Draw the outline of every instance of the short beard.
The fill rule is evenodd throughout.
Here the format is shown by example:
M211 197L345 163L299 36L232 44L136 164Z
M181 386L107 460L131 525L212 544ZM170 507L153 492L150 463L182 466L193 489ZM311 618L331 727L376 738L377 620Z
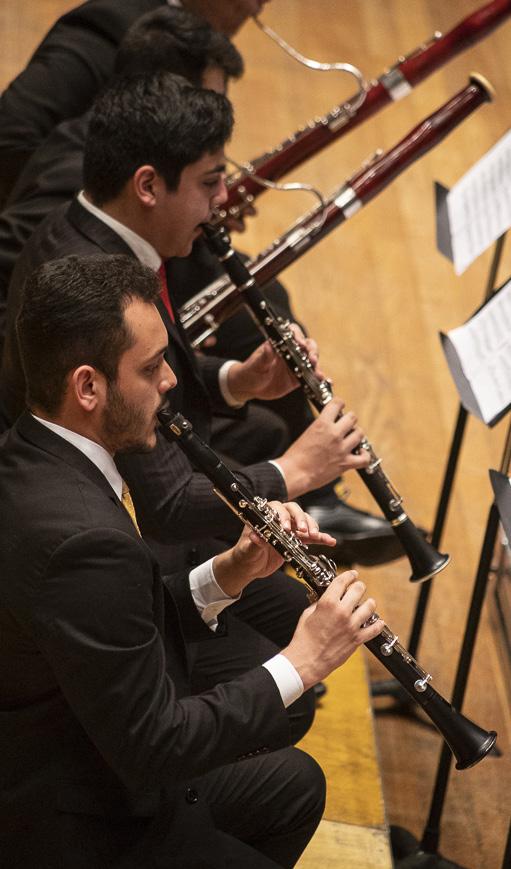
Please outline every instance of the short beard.
M139 409L127 401L114 383L109 383L107 387L107 399L102 419L103 429L103 439L112 453L148 453L154 448L143 439L139 433L145 425L145 417Z

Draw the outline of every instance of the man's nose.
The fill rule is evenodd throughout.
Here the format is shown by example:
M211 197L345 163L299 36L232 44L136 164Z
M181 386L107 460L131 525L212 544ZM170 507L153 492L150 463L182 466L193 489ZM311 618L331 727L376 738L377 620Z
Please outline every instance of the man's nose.
M169 364L168 364L165 359L162 374L162 378L160 382L159 389L160 393L162 394L172 389L176 386L177 382L177 378Z
M227 176L223 175L218 189L212 198L211 205L212 210L220 206L226 202L228 197L228 191L226 183L226 177Z

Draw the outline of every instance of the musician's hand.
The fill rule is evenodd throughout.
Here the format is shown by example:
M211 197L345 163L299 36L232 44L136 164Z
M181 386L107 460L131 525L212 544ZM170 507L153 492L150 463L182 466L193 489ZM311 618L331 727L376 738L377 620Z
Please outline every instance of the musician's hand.
M319 379L328 379L325 374L318 368L319 352L317 342L312 338L305 336L300 326L296 323L292 323L290 327L297 342L308 355L312 365Z
M243 403L254 398L270 400L282 397L298 387L298 381L283 361L274 351L269 341L262 343L244 362L236 362L229 368L227 376L227 385L231 394L236 401Z
M304 685L305 690L323 679L348 659L358 646L377 636L383 628L383 621L379 618L373 625L362 627L375 611L376 606L372 597L362 602L365 591L365 584L358 580L357 571L348 571L336 577L318 602L307 609L301 617L292 640L283 651L298 672Z
M357 420L354 412L346 412L339 419L339 414L345 406L341 399L333 398L306 430L288 449L284 454L276 459L283 471L289 496L294 498L320 487L334 480L346 470L366 467L370 459L368 452L362 449L359 455L352 452L360 443L363 438L363 432L357 425Z
M281 566L284 560L272 545L271 546L254 531L246 525L237 543L230 549L214 558L213 569L217 582L225 593L233 597L238 595L252 580L270 575ZM278 516L282 529L296 534L302 543L313 543L330 546L335 546L336 540L328 534L320 531L316 521L301 509L299 505L292 502L284 504L274 501L269 504Z

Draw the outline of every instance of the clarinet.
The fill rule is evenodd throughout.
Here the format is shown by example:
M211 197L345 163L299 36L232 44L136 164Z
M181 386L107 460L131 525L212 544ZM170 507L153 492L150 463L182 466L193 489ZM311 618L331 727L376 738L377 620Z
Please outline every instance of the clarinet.
M322 555L313 555L294 533L283 529L277 514L264 498L252 496L245 490L234 474L193 430L191 423L180 414L175 414L166 406L158 414L162 435L172 442L176 441L187 456L213 483L214 491L241 520L278 551L285 561L307 585L316 599L324 592L336 575L336 563ZM452 707L431 685L431 675L422 669L415 660L398 641L398 637L385 624L379 636L364 644L421 706L443 736L457 760L456 769L465 769L481 761L495 744L497 735L495 731L486 732ZM368 626L380 618L375 612L363 625Z
M364 101L354 113L351 107L355 97L336 107L325 115L310 121L271 151L249 162L243 171L239 171L230 176L227 181L229 196L218 217L218 223L229 217L239 218L246 207L265 191L264 181L274 182L375 114L386 105L405 97L413 87L461 53L487 36L511 15L511 0L493 0L462 20L451 30L443 35L437 31L431 38L404 57L400 57L398 62L369 84Z
M207 244L220 261L239 290L248 309L262 332L299 382L300 386L314 408L319 412L332 400L333 394L330 382L318 378L307 354L295 339L289 322L275 314L261 290L243 262L230 245L230 239L224 229L203 225L203 231ZM403 500L385 473L381 463L368 440L364 438L356 451L365 449L371 458L368 467L357 471L397 535L408 557L412 568L411 582L425 581L438 573L449 563L449 555L440 553L424 538L403 508Z
M468 85L415 128L403 139L385 154L378 154L332 194L323 206L319 206L304 215L249 264L250 271L262 288L288 266L309 250L335 228L351 217L386 187L410 165L438 144L462 121L483 103L491 101L493 94L492 86L481 76L473 73ZM179 309L180 318L193 347L197 347L237 310L244 298L229 280L222 277L198 293Z

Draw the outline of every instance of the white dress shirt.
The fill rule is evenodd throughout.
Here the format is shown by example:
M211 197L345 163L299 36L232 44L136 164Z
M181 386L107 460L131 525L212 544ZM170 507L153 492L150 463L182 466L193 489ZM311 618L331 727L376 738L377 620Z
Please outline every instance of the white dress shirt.
M226 595L216 581L213 569L213 558L191 570L189 580L192 597L201 617L212 630L216 630L218 615L227 607L240 598ZM109 452L97 442L57 424L33 415L36 420L82 452L104 475L119 500L122 498L123 480ZM263 664L273 677L281 696L284 706L288 706L303 694L303 683L295 668L284 655L278 654Z

